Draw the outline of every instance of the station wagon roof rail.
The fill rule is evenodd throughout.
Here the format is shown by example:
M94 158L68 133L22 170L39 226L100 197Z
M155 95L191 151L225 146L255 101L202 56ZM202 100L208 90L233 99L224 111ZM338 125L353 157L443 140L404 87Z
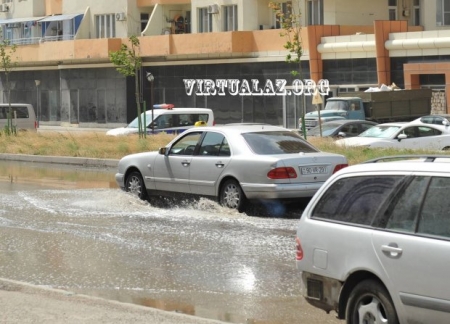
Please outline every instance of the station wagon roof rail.
M423 162L435 162L436 159L441 158L446 159L450 159L450 155L437 155L417 154L413 154L411 155L401 155L387 156L375 158L364 162L362 163L376 163L385 161L390 160L396 160L415 159L424 159Z

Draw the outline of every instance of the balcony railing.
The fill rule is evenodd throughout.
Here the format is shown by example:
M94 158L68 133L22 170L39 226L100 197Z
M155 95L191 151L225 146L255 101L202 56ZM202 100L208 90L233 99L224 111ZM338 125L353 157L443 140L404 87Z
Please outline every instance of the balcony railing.
M62 41L67 40L74 40L75 35L58 35L56 36L33 37L25 38L8 39L9 44L14 45L25 45L36 44L44 42Z

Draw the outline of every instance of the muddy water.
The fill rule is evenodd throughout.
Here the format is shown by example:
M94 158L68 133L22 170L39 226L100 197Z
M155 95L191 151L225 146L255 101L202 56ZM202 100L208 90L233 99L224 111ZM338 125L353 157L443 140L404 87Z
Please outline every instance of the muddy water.
M337 323L333 315L328 315L306 304L300 294L299 275L295 268L294 241L296 218L253 217L225 209L206 199L195 201L167 201L159 206L153 206L129 196L116 187L114 180L114 170L82 169L33 164L0 162L0 277L112 299L234 323Z

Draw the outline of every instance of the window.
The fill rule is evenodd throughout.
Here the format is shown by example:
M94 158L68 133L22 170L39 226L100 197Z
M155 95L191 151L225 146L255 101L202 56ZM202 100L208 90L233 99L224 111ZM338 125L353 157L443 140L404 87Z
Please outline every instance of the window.
M418 216L423 198L426 192L429 180L429 177L418 176L405 183L403 190L399 190L399 194L394 198L391 204L387 209L384 216L390 216L385 227L386 229L403 232L415 232ZM384 221L378 225L383 228Z
M437 26L441 26L450 25L450 0L437 0L437 4L436 8L437 8L436 16L436 20Z
M198 31L199 33L212 32L212 14L208 13L208 8L199 8L198 11Z
M199 155L214 156L220 156L218 155L224 156L227 154L229 155L229 147L227 152L225 147L222 147L227 143L226 141L225 137L221 134L212 132L208 132L205 137L202 143L200 148ZM229 146L226 144L227 148ZM222 151L222 154L219 153Z
M307 3L307 14L308 20L307 24L310 25L321 25L324 23L323 20L323 0L308 0Z
M234 5L230 6L223 6L223 11L222 9L223 15L223 23L224 21L223 27L223 31L237 31L238 29L237 5Z
M243 133L242 135L254 153L263 155L268 154L270 155L275 154L293 154L301 152L308 153L317 152L317 150L295 133L288 131L272 131L270 132Z
M414 0L413 11L413 23L415 26L419 26L420 24L420 0Z
M283 14L283 17L287 18L289 17L291 13L291 9L292 3L291 1L286 1L288 2L279 3L281 13ZM280 17L277 17L275 13L275 19L274 17L275 24L275 28L278 29L282 28L282 21L280 21Z
M388 10L389 20L394 21L392 20L397 20L397 0L388 0Z
M422 209L419 222L418 233L428 234L437 236L450 237L450 219L449 215L450 205L450 201L448 198L448 189L450 186L450 178L442 177L433 177L430 182L425 200Z
M404 176L362 176L360 177L353 177L337 180L325 193L320 199L312 214L312 218L321 218L341 222L370 226L375 216L379 213L380 209L387 205L391 195L402 182Z
M202 131L197 133L191 133L183 137L171 147L169 154L170 155L193 155L196 147L199 140L202 135Z
M141 32L144 31L148 23L149 19L149 14L147 13L142 13L140 14L141 24Z
M105 15L96 15L95 18L96 37L99 38L111 38L115 37L116 34L115 29L115 15L113 14L107 14Z

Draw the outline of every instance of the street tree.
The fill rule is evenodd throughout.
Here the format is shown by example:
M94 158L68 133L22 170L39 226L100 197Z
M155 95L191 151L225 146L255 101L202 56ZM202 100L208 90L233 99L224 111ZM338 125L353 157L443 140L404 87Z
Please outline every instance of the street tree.
M138 128L139 138L146 138L146 130L141 117L141 107L140 80L139 75L142 65L142 59L139 53L140 42L137 36L129 36L129 45L125 44L122 44L120 50L114 51L109 52L109 58L112 63L116 66L116 70L121 74L127 77L134 77L135 83L135 95L137 111L138 123Z
M4 87L6 91L8 105L7 122L4 128L4 133L7 135L16 134L17 132L16 127L13 123L13 114L11 104L11 89L10 74L12 70L17 66L17 62L12 60L12 56L16 49L16 45L10 45L9 40L4 40L0 42L0 70L4 73L5 79Z
M303 79L302 75L301 58L303 54L303 50L301 32L302 28L301 19L301 14L300 1L296 0L288 1L284 3L275 2L273 1L269 2L269 7L275 14L276 19L281 29L280 36L286 39L284 47L288 52L285 59L287 63L297 65L291 72L291 75L297 77L301 80ZM304 138L306 139L305 114L305 107L302 108L302 129Z

